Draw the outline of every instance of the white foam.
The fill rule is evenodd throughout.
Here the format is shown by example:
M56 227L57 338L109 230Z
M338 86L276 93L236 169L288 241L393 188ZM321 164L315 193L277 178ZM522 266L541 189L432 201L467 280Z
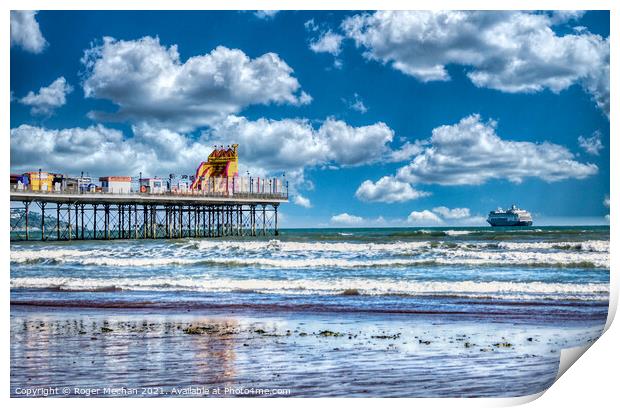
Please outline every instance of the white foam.
M446 230L445 233L446 235L451 236L455 236L468 235L477 231L458 230Z
M204 276L199 278L98 278L72 278L66 277L26 278L13 278L10 282L12 289L25 288L33 289L50 288L58 288L64 290L95 290L113 287L124 290L141 291L147 290L160 291L173 289L185 291L214 292L249 291L278 294L318 294L329 295L339 294L348 289L357 289L362 295L440 295L474 297L485 297L505 299L534 299L538 298L557 299L574 298L588 300L607 300L609 293L609 285L601 283L585 283L507 282L498 281L484 282L467 281L453 282L406 281L389 279L381 280L359 279L327 279L319 280L305 279L283 280L255 279L214 279Z
M403 242L382 244L285 242L273 240L268 242L260 241L239 242L229 241L210 241L198 242L198 250L195 243L182 248L145 247L140 249L115 246L92 250L62 249L12 250L10 256L13 263L53 262L86 265L133 267L204 264L251 266L274 268L322 268L403 267L427 264L452 265L562 266L588 266L609 269L609 244L605 241L589 241L579 244L578 250L562 250L557 247L569 247L575 243L501 243L498 249L489 248L489 244L480 244L471 248L464 244L451 247L440 244L433 246L428 242Z

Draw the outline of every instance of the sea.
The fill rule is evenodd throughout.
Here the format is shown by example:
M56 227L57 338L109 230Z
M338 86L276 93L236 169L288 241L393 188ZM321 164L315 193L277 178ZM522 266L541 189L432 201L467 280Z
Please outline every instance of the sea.
M91 386L104 378L103 370L69 370L63 356L47 359L44 373L39 363L26 362L29 335L42 336L40 322L56 328L45 335L46 348L57 347L58 354L83 344L68 341L71 333L59 334L59 324L74 319L94 325L99 321L121 326L150 317L150 324L190 324L197 319L234 320L232 333L268 333L285 336L288 345L280 350L277 341L259 347L272 364L263 373L245 359L236 359L236 374L226 384L249 383L273 386L272 372L283 373L282 384L299 396L521 396L541 391L554 382L561 348L588 345L602 333L609 309L609 226L571 227L283 229L277 237L231 237L198 239L48 242L13 242L10 255L12 386L17 386L27 378L61 379L69 384L86 381ZM191 371L180 371L176 379L165 365L149 371L147 384L195 384L206 377L193 378ZM110 373L119 386L145 384L143 371L124 378L113 365ZM233 342L237 357L256 351L247 339ZM336 370L331 377L315 369L321 360ZM359 364L358 371L339 372L339 363ZM302 366L296 356L313 356L316 365ZM120 344L145 340L118 337ZM494 379L481 385L481 373ZM268 330L255 331L256 325L267 325ZM386 372L400 366L398 375ZM334 389L332 382L345 381ZM220 376L210 385L220 385ZM181 342L177 347L194 347ZM189 337L181 330L176 336ZM95 347L93 356L103 352ZM377 381L381 375L390 380Z

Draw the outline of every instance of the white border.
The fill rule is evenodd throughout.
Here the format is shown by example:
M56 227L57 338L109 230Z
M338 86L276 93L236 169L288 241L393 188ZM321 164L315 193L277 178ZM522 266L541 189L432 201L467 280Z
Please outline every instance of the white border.
M128 0L118 1L92 0L87 3L73 0L46 1L42 0L5 0L0 7L3 11L0 27L1 39L0 44L2 79L0 87L1 122L5 133L0 139L0 163L4 163L3 176L4 188L0 188L5 197L1 202L0 214L9 214L8 194L10 107L10 67L9 63L10 31L10 9L106 9L110 10L169 9L197 10L201 9L228 10L235 9L318 10L329 9L352 10L395 9L522 9L562 9L611 10L611 62L612 108L616 107L617 84L614 80L618 59L613 45L618 37L618 20L616 3L610 0L579 1L575 0L504 1L474 0L439 0L427 1L367 0L349 1L337 0L322 2L306 0L294 2L281 0L231 0L214 4L189 0ZM577 361L574 368L565 375L541 398L534 402L534 406L578 405L593 404L607 406L616 396L620 331L616 324L587 352L588 356ZM4 398L8 400L10 383L9 340L9 236L7 232L3 236L2 254L5 291L1 320L3 329L2 342L4 352L2 356L3 366L2 379L5 389ZM504 406L525 403L541 396L501 399L391 399L385 403L397 406L476 406ZM614 247L619 243L617 229L611 228L611 287L610 314L607 324L608 329L615 314L618 298L617 260ZM247 399L233 400L182 400L181 404L220 404L268 406L290 404L291 399L281 398L266 400ZM369 399L342 401L335 399L296 399L294 403L302 406L348 404L366 406L381 402ZM610 166L611 178L610 195L612 199L611 224L616 225L617 213L618 182L614 176L619 170L619 163L611 159ZM85 404L81 399L66 400L54 399L34 400L30 399L13 399L9 402L17 406L38 403L54 406ZM612 157L620 157L615 137L619 134L617 124L612 119L610 131L610 150ZM173 402L168 399L154 399L147 402L151 406L160 406ZM87 403L98 406L109 405L112 401L101 399L90 399ZM8 216L0 217L0 231L9 231ZM146 402L126 399L113 401L114 404L126 405ZM609 117L616 117L613 108Z

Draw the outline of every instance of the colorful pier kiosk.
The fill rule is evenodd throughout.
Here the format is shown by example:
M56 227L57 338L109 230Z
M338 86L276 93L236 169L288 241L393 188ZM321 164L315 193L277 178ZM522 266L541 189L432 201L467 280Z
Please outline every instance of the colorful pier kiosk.
M190 177L191 184L179 182L179 186L189 186L189 188L178 188L163 180L162 189L146 188L152 179L109 176L99 178L104 187L88 188L62 188L62 182L55 188L44 189L38 188L41 172L25 173L22 177L36 173L35 183L21 182L11 185L11 240L39 240L154 239L161 238L170 239L190 237L259 236L278 235L278 208L280 204L288 202L288 186L283 178L238 177L238 145L227 147L216 148L209 156L207 161L200 164L194 177Z

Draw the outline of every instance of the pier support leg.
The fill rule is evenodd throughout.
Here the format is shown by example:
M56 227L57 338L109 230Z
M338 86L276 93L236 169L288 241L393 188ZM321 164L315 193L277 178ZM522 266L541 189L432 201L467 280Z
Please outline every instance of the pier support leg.
M28 240L29 240L29 210L30 202L24 202L25 210L25 239Z
M251 234L252 236L256 236L256 206L254 205L252 205L250 210L251 212Z
M156 208L155 206L151 206L151 233L151 238L156 240L157 236L157 225Z
M46 238L45 233L45 208L46 204L45 202L41 202L41 227L42 241L45 241Z
M164 208L165 212L165 217L166 239L169 239L170 237L170 222L169 224L170 218L170 211L169 206L166 205Z
M85 206L86 205L82 204L80 209L81 213L81 239L83 240L85 239L85 235L84 216L84 212Z
M277 236L279 235L278 224L278 205L274 205L274 235Z
M117 219L118 223L117 228L117 235L116 233L117 238L123 238L122 233L122 207L121 205L117 205Z
M68 225L67 229L68 235L68 240L71 241L72 237L72 232L71 215L71 204L68 204L67 207L67 215Z
M262 227L262 235L265 236L266 234L266 205L263 204L262 207L262 216L263 220Z
M93 206L94 217L93 215L93 239L97 239L97 210L98 206L99 205L95 204Z
M109 209L109 205L106 204L104 207L104 223L105 235L105 239L108 240L110 239L110 228Z
M208 236L211 237L212 237L212 208L210 205L207 210L208 224Z
M217 236L221 238L224 234L224 224L225 220L224 219L224 206L219 206L217 210L218 224L218 229Z
M143 204L142 214L143 218L142 222L143 232L143 238L146 239L149 237L149 221L148 206L144 205Z
M179 206L179 238L183 238L183 205Z
M60 240L60 204L57 204L56 208L57 212L56 223L56 230L57 240Z

